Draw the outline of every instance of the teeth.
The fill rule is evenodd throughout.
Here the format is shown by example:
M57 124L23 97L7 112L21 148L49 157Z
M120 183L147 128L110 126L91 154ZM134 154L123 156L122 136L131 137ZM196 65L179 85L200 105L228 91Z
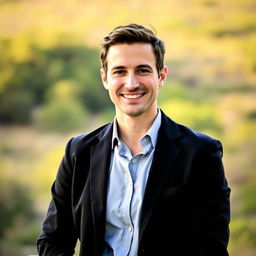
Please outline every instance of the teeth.
M138 95L122 95L126 98L138 98L142 95L140 94L136 94Z

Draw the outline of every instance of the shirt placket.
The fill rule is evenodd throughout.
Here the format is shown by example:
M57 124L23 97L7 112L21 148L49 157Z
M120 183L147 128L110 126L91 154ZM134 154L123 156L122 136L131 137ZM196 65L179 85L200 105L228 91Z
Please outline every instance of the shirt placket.
M131 175L129 169L129 164L130 160L129 159L131 158L126 150L122 147L120 151L120 155L119 156L123 159L120 161L124 175L125 183L126 184L124 196L122 204L122 208L121 213L122 211L122 217L124 225L123 230L124 241L126 241L126 242L123 246L123 255L128 255L131 245L133 237L133 225L130 213L131 204L132 200L133 192L133 183ZM127 243L127 241L128 240L131 242Z

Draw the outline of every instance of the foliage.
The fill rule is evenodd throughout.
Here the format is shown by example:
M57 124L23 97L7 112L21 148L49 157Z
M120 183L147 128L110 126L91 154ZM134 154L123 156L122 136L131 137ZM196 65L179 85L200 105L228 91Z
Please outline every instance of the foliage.
M213 105L205 102L195 102L186 100L178 99L174 99L174 100L162 103L161 104L162 109L171 117L178 122L186 125L196 130L200 131L213 130L216 132L221 130L221 126L218 122L217 116Z
M70 131L81 128L84 123L86 116L85 111L81 104L77 99L75 90L77 85L71 81L58 81L48 92L48 101L36 112L35 117L36 124L41 128L45 130L48 130L64 132Z
M18 59L16 55L12 56L15 45L13 45L11 41L7 40L1 41L1 48L4 54L0 60L1 71L3 75L0 79L0 122L5 123L28 123L31 119L33 111L36 107L46 104L47 98L52 86L60 81L68 79L77 85L77 102L75 108L77 109L79 105L88 110L94 112L104 109L110 105L109 101L104 93L99 76L99 70L98 55L96 51L85 47L77 46L61 46L49 49L40 49L35 46L27 46L26 51L26 56L19 55Z
M256 219L255 217L251 218L238 218L232 219L231 225L230 226L231 234L231 238L230 249L235 251L234 247L235 248L239 249L240 248L255 248L256 246L256 232L255 227L256 223Z
M40 233L40 228L38 225L38 220L34 221L29 223L30 224L20 226L18 230L17 228L12 234L12 235L11 239L16 243L19 245L35 245L35 242L38 237Z
M253 178L249 180L245 185L244 183L241 189L241 205L242 203L241 209L242 215L247 216L251 216L256 215L256 197L252 195L256 195L256 185L255 187L256 181L256 176L253 180ZM256 239L255 241L255 246L256 244ZM256 230L255 233L256 235Z
M2 177L0 181L0 219L2 220L0 223L0 239L12 237L13 232L15 232L18 228L28 224L36 217L35 211L33 207L33 201L30 195L28 188L18 182L17 180L5 178Z
M60 145L56 146L51 149L49 149L41 155L40 159L37 161L33 174L31 174L32 178L34 181L32 185L37 196L38 196L39 200L42 198L42 200L47 199L47 205L50 197L50 188L56 176L59 164L64 153L64 149L65 145L64 145L68 139L65 139Z
M36 124L44 130L57 131L62 132L66 132L76 130L82 127L84 120L85 116L83 108L75 101L71 101L67 102L61 101L60 102L56 101L57 102L51 102L42 107L37 113L36 118Z

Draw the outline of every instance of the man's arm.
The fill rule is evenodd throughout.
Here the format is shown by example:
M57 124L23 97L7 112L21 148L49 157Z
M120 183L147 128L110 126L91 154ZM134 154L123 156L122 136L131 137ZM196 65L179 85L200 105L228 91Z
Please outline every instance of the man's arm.
M53 185L51 190L52 194L52 199L49 206L46 218L43 224L42 229L42 233L38 239L37 244L38 252L40 256L69 256L74 254L74 250L76 243L77 239L74 228L72 215L71 202L71 195L72 173L73 168L72 161L70 155L70 151L71 139L66 147L66 151L59 168L57 177Z
M228 186L225 176L222 161L222 146L220 142L216 142L196 156L197 158L194 165L197 175L195 175L195 183L199 189L197 194L199 198L197 207L199 219L198 223L199 225L198 229L201 239L200 244L199 255L206 256L228 256L227 247L229 239L230 206L230 189Z

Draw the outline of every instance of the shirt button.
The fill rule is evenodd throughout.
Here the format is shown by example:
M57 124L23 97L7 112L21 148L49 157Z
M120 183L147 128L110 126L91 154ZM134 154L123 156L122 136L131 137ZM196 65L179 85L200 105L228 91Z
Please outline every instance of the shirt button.
M132 226L129 226L128 229L129 232L132 232L133 228L132 230Z
M132 164L133 162L135 164L137 161L136 157L135 159L134 157L132 160Z

